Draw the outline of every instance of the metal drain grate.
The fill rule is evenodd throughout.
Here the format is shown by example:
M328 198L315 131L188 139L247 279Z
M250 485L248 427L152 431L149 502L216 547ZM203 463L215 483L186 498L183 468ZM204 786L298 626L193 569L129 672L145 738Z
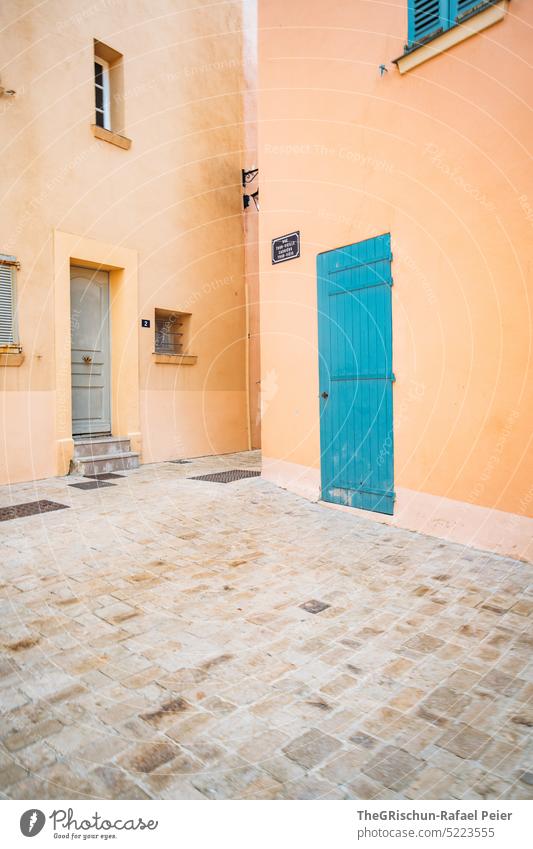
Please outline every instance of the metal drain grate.
M245 470L231 470L227 471L214 473L188 478L190 480L198 480L222 483L228 483L242 479L260 476L261 472L259 471Z
M173 464L188 464L192 463L192 460L184 459L179 459L175 460L167 461Z
M0 508L0 521L5 521L63 509L68 509L68 505L65 505L47 500L39 500L35 501L14 505L8 507Z
M92 490L92 489L116 486L116 484L110 483L103 480L89 480L84 482L69 484L70 487L76 488L82 490Z
M102 473L94 475L84 475L84 477L93 480L103 481L123 478L124 475L111 472L107 473Z

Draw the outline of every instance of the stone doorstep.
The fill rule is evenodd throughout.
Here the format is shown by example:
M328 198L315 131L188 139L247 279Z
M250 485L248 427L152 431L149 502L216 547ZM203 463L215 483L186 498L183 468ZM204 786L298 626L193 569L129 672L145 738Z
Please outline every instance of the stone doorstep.
M129 451L127 452L122 452L112 455L96 455L92 457L84 457L73 459L71 462L70 475L81 475L85 477L107 473L125 471L135 469L139 467L139 453Z
M131 451L130 441L127 437L103 436L98 437L74 437L74 458L92 458L97 455L115 455L119 453Z
M139 453L131 451L130 441L127 437L103 436L88 437L78 437L74 439L74 454L71 464L70 474L87 476L124 471L139 468Z

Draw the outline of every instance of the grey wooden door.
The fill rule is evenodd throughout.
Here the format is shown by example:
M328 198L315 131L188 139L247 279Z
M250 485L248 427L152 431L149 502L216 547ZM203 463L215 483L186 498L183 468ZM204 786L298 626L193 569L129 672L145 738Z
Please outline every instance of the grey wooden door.
M107 272L78 267L71 267L71 363L72 385L72 421L73 435L103 433L110 433L111 427L110 400L110 350L109 327L109 276Z

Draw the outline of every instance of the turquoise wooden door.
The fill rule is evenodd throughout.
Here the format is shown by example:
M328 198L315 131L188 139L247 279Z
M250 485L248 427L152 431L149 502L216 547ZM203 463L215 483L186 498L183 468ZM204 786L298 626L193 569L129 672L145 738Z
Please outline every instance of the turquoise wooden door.
M390 233L320 254L317 259L321 466L322 500L388 514L394 513L394 459L393 455L392 350L391 262Z

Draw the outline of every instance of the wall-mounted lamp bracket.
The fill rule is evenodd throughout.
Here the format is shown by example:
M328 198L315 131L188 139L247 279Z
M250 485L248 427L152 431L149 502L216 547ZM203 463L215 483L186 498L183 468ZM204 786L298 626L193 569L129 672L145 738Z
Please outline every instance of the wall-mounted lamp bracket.
M247 209L250 204L250 200L253 200L255 207L259 212L259 190L255 190L257 191L250 195L246 194L243 195L243 209Z
M248 170L242 169L242 186L245 187L249 183L253 181L257 175L259 169L257 168Z

